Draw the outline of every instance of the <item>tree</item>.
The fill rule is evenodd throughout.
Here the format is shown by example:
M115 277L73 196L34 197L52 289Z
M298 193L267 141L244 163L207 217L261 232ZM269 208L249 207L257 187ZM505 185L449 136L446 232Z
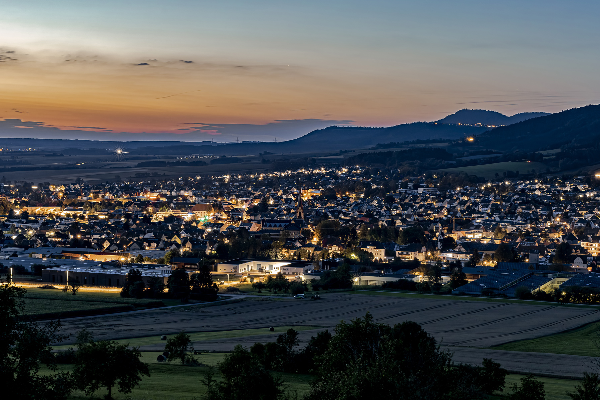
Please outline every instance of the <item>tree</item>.
M124 285L120 293L121 297L135 297L140 298L145 286L142 277L142 273L139 269L135 269L131 268L128 272L126 276L126 280ZM136 285L137 282L141 282L142 285ZM141 286L141 291L139 290Z
M469 259L469 267L475 267L480 264L480 263L482 260L480 253L475 249Z
M189 352L193 351L192 342L190 336L184 332L180 332L180 333L173 337L168 339L165 345L164 351L168 353L167 361L181 360L181 364L185 364L188 360Z
M174 269L171 273L168 279L167 285L169 289L169 294L172 298L179 299L183 301L188 300L191 290L190 285L190 281L188 273L182 269Z
M456 246L456 242L453 237L447 236L449 237L444 237L441 241L442 248L441 249L442 251L446 251L452 249L454 249Z
M135 263L143 263L144 261L144 256L143 258L142 254L138 254L135 258Z
M258 293L262 293L262 289L264 289L266 285L261 281L256 281L252 283L252 288L258 291Z
M315 229L315 234L319 241L327 237L339 237L338 233L339 233L341 226L340 222L336 220L324 220L317 225Z
M72 389L72 382L71 375L67 373L57 373L55 364L50 345L62 339L58 334L60 322L51 322L41 326L23 320L23 297L26 291L9 283L0 283L0 387L5 391L13 387L11 399L19 400L42 399L55 400L67 398ZM39 375L42 363L46 365L50 372L49 374Z
M267 280L265 286L269 291L282 291L287 292L289 288L290 284L289 280L286 279L282 273L277 273L275 277L271 275L267 275Z
M567 242L563 242L557 245L552 262L556 264L566 264L571 262L572 246Z
M180 255L179 250L175 249L174 250L170 250L166 252L164 258L165 264L170 264L172 258L176 257L180 257Z
M62 290L65 293L69 293L69 291L72 295L76 295L79 290L80 286L82 286L79 281L79 279L71 279L65 286Z
M499 225L495 228L495 229L493 234L495 239L503 239L507 234L506 230L504 229Z
M515 255L511 246L507 244L503 243L501 243L497 248L494 253L494 257L495 261L500 262L511 262L515 260Z
M224 243L220 243L216 245L215 251L218 259L225 260L229 258L229 256L230 246Z
M432 290L438 292L441 287L442 279L442 274L441 265L439 262L432 266L427 266L427 269L425 275L432 288Z
M192 297L199 300L212 301L217 300L218 296L218 286L213 281L210 267L204 260L197 264L199 272L191 276L190 283L192 287L191 292Z
M327 350L330 342L332 338L332 334L327 330L318 333L317 336L312 336L305 348L300 353L298 359L298 372L303 373L313 373L317 365L316 362Z
M75 381L78 387L89 396L101 388L106 388L107 392L106 399L112 399L112 389L116 384L120 393L130 393L139 383L144 375L150 376L148 365L140 360L141 354L138 348L129 348L127 344L120 344L115 341L101 341L95 342L91 336L85 330L78 335L78 349L76 355L76 362L74 370Z
M467 278L466 280L466 275L463 271L460 262L450 265L451 270L450 283L450 288L455 289L468 283Z
M520 379L521 385L519 386L516 382L512 387L512 392L509 396L509 400L545 400L545 394L544 383L537 380L531 375L529 375Z
M0 215L9 215L9 217L15 216L14 215L14 205L7 200L5 199L0 199Z
M165 290L165 286L163 278L154 276L149 278L147 287L145 291L145 296L152 298L157 298L161 296Z
M582 384L575 387L575 393L566 393L572 400L600 400L600 376L596 373L592 373L590 374L586 372L583 378Z
M223 377L223 381L216 381L213 377L212 371L208 373L204 381L207 388L206 400L282 400L285 398L283 388L283 383L280 378L273 377L265 368L249 351L238 345L234 349L230 354L226 355L223 362L219 364L217 368Z
M417 225L409 228L404 229L399 232L399 236L398 240L400 244L407 244L416 243L425 244L426 240L423 228Z
M129 291L130 298L131 297L139 299L140 299L144 296L145 290L145 284L143 280L138 280L140 281L136 281L130 286Z
M287 372L293 372L295 353L294 347L298 346L299 342L298 336L298 332L290 328L283 334L278 336L276 342L278 349L278 358L277 363L280 370Z
M304 293L306 289L306 284L302 282L296 281L294 281L290 283L290 291L292 295L295 295Z
M499 369L499 365L488 361L483 368L452 364L450 353L440 350L435 340L415 322L405 322L391 327L387 325L375 323L368 312L365 317L354 320L349 323L342 322L336 326L334 336L328 341L326 351L316 359L316 380L305 400L349 400L369 398L380 399L417 400L457 400L482 398L504 385L506 371Z

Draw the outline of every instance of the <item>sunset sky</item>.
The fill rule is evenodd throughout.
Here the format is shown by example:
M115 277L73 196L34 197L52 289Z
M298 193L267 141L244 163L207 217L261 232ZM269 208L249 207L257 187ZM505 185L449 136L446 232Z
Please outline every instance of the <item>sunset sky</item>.
M553 112L600 102L600 41L600 2L540 0L416 1L389 0L297 1L107 0L95 2L78 0L0 0L0 136L33 136L45 126L49 136L61 137L63 131L95 131L97 140L173 139L192 140L284 140L333 124L384 126L416 121L432 121L463 108L492 109L509 115L525 111Z

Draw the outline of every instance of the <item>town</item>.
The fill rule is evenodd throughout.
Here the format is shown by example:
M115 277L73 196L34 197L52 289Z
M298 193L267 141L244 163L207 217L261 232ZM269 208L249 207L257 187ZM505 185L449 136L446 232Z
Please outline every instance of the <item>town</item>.
M318 287L320 278L343 265L348 268L353 286L393 286L395 282L413 282L407 286L416 290L443 293L513 297L548 296L560 288L586 288L585 302L596 301L592 288L600 288L600 275L596 275L600 250L600 195L593 175L563 179L550 177L524 180L509 178L481 183L463 182L455 177L439 177L431 173L418 176L404 176L398 171L353 167L319 167L279 172L187 177L165 181L117 182L91 186L82 181L73 184L53 185L47 183L3 182L0 203L4 236L0 253L2 268L12 276L31 275L43 283L62 285L75 282L80 286L121 288L131 268L141 270L145 282L154 277L166 282L174 269L186 269L190 274L198 271L199 264L208 265L222 292L241 282L264 282L271 274Z

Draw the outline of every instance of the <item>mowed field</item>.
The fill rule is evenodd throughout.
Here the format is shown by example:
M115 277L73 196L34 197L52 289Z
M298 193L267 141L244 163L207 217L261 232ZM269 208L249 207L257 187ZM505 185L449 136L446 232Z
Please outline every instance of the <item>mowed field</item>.
M63 332L74 338L76 333L85 327L98 339L125 339L149 337L148 342L140 343L142 351L161 351L164 345L155 341L157 336L175 334L182 331L190 333L244 330L258 330L250 335L219 336L211 337L204 335L195 339L193 347L207 351L228 352L239 344L248 347L257 342L265 343L273 340L273 334L267 331L268 327L292 326L303 327L299 334L300 344L306 344L310 338L322 330L331 330L342 320L349 321L371 313L376 321L390 325L410 320L418 323L444 347L453 352L458 362L480 364L484 357L495 359L511 371L563 377L580 377L593 361L591 357L585 357L536 353L523 354L488 348L516 341L535 339L577 328L600 320L599 308L566 306L543 304L539 305L504 302L471 301L450 295L445 299L404 296L398 293L397 297L364 295L358 293L323 293L321 300L257 297L246 297L237 303L217 304L208 307L190 306L140 311L124 314L68 319L63 320ZM562 357L560 363L555 360Z
M554 335L546 336L534 339L517 341L493 347L499 350L527 352L552 353L573 355L578 356L600 357L600 322L596 322L576 329Z
M324 328L332 331L337 323L363 317L369 311L377 322L393 324L411 320L420 324L439 341L443 349L451 351L455 362L480 364L484 357L493 359L513 373L507 377L507 390L526 373L534 373L546 384L547 399L569 399L565 392L572 391L584 371L591 371L594 366L592 358L574 355L533 353L530 347L522 347L525 352L505 351L506 346L519 339L526 339L523 344L542 340L565 341L565 336L584 331L590 338L597 334L600 324L599 308L495 301L472 301L467 298L449 296L445 298L407 295L395 293L391 296L373 296L354 292L350 293L321 293L322 300L239 296L238 301L211 305L188 305L170 308L144 310L120 314L66 319L62 320L62 333L69 335L66 343L56 348L63 349L73 344L75 333L85 327L97 340L110 339L140 347L144 361L150 363L151 377L145 378L139 388L129 395L116 394L115 399L201 399L206 390L202 382L209 366L214 366L238 344L248 347L257 342L270 342L291 327L298 331L302 347L313 336ZM160 339L161 335L174 335L182 331L190 334L194 348L203 352L197 358L203 365L195 367L158 363L155 357L163 351L165 342ZM299 398L310 390L311 375L280 374L288 391L298 394ZM71 399L84 399L83 393L74 393ZM99 391L95 398L101 398L105 392ZM73 366L64 365L60 367L67 370Z
M501 178L504 172L510 171L514 172L518 171L520 175L524 175L531 174L533 169L536 172L546 172L547 166L544 164L537 162L501 162L497 163L493 163L489 164L463 167L451 168L439 170L436 172L443 173L459 173L463 172L469 175L475 175L487 179L491 179L495 178L497 173Z
M143 299L121 298L118 293L113 292L109 293L80 291L75 295L64 292L58 288L53 289L28 288L24 297L24 314L31 317L40 318L60 318L68 316L102 313L122 312L162 305L180 304L178 302L170 300L160 303L150 299Z

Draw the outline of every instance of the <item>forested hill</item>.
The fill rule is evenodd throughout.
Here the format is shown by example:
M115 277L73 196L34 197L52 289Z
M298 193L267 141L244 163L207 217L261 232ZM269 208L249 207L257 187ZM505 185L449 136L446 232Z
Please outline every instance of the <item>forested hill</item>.
M499 127L478 136L476 141L478 145L502 151L519 151L526 152L557 148L564 146L576 148L596 147L600 142L600 105L590 105L585 107L572 109L558 113L529 120L508 126Z
M433 139L460 139L467 136L484 132L488 128L419 122L383 128L351 127L339 127L335 126L313 131L301 137L281 144L291 146L290 150L297 149L308 150L313 149L331 150L354 149L372 146L381 143L398 142Z
M548 115L547 113L539 112L527 112L516 114L510 117L495 111L463 109L438 121L438 123L450 124L475 125L479 124L485 126L504 126L513 124L530 119Z

